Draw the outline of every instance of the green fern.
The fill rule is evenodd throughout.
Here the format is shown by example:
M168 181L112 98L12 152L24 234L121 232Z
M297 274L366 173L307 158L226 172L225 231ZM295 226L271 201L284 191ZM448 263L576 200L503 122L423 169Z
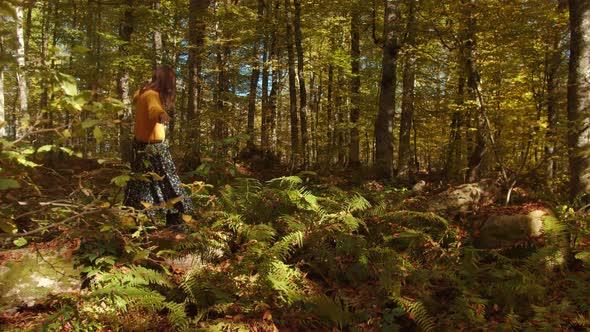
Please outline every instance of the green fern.
M292 189L300 186L303 182L303 181L300 177L296 176L285 176L273 179L266 181L268 185L282 187L286 185L288 189Z
M425 332L435 331L436 327L434 319L429 313L423 304L419 301L415 301L404 298L398 296L394 296L393 299L416 323L421 330Z
M358 193L355 193L353 197L347 201L345 210L350 213L360 211L364 211L370 208L371 207L371 203Z
M297 301L301 301L305 299L306 283L304 274L296 268L290 266L280 261L276 260L270 263L270 268L266 278L273 290L277 291L277 298L286 304L290 305Z
M297 247L301 248L303 245L304 236L303 232L298 231L289 234L281 238L281 240L273 244L269 251L270 255L275 258L285 261L292 253L295 249Z

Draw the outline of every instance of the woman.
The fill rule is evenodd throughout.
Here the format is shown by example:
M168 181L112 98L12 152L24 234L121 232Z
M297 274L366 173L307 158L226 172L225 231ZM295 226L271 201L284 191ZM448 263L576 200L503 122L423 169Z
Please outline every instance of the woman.
M160 213L166 213L166 225L180 224L180 213L187 214L191 213L193 209L191 200L186 191L182 186L171 157L165 137L165 125L171 120L165 110L173 106L175 101L175 75L171 67L163 66L155 70L151 82L142 87L134 96L134 131L133 156L131 167L134 177L127 183L124 204L142 211L151 218Z

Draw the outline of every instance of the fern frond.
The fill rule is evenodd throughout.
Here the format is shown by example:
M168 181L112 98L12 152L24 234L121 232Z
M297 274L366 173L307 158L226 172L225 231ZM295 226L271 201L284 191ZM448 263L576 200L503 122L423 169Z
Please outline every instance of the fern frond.
M223 212L219 215L223 218L215 222L212 226L213 229L217 229L222 227L226 227L235 232L239 232L243 226L244 222L243 221L243 217L239 214Z
M278 298L282 301L289 305L305 298L304 293L304 288L302 285L304 282L305 276L296 268L290 266L280 261L276 260L270 263L270 270L266 277L273 289L278 292Z
M301 248L303 245L303 241L304 235L302 231L298 231L289 234L281 238L281 240L275 243L270 249L271 256L284 261L288 258L295 249L297 247Z
M281 187L285 185L287 185L289 189L292 189L297 187L303 183L303 181L300 177L296 176L284 176L278 178L272 179L268 181L267 180L267 184Z
M378 204L371 209L369 215L375 217L379 217L379 218L383 217L387 214L388 208L388 204L384 201L380 201Z
M275 229L271 225L265 224L257 224L259 225L254 225L246 228L244 232L245 237L249 240L255 240L265 242L269 242L273 240L277 233Z
M314 306L313 312L323 318L327 318L329 320L340 330L341 330L346 326L348 321L350 320L351 314L347 307L340 298L333 298L329 297L324 294L320 294L310 297L306 302Z
M413 301L402 297L394 296L393 299L416 323L421 330L425 332L435 331L435 327L436 327L434 319L428 312L424 305L419 301Z
M352 198L347 201L346 206L346 211L349 212L364 211L370 208L372 204L361 195L357 193L352 197Z

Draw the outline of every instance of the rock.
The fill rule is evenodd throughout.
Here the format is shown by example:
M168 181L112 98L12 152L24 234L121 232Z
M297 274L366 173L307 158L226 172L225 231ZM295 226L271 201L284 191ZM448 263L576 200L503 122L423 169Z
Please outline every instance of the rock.
M490 203L494 201L497 195L498 191L497 187L489 180L485 180L478 183L470 183L450 188L445 191L434 196L429 199L429 209L434 212L441 213L463 213L471 211L478 205Z
M476 246L480 248L493 249L505 248L513 246L516 244L523 243L532 239L541 237L544 234L543 229L545 218L554 217L552 212L547 209L536 209L525 214L503 215L490 215L481 226L479 230L479 234L476 238Z
M420 180L412 187L412 191L415 193L420 193L424 192L426 186L426 182L424 180Z
M0 311L13 312L19 307L31 307L47 299L49 295L76 291L80 289L81 282L79 277L80 271L74 268L71 256L66 254L67 248L61 250L53 249L39 249L39 253L28 248L23 249L1 251L2 257L11 257L0 264Z

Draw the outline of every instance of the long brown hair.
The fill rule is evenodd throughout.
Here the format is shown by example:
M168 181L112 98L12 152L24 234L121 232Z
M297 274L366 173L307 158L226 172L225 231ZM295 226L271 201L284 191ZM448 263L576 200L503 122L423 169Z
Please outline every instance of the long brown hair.
M147 84L142 87L141 92L142 93L149 89L159 92L161 102L165 108L170 108L174 106L175 100L176 81L176 77L174 71L168 66L160 66L154 70L151 82Z

